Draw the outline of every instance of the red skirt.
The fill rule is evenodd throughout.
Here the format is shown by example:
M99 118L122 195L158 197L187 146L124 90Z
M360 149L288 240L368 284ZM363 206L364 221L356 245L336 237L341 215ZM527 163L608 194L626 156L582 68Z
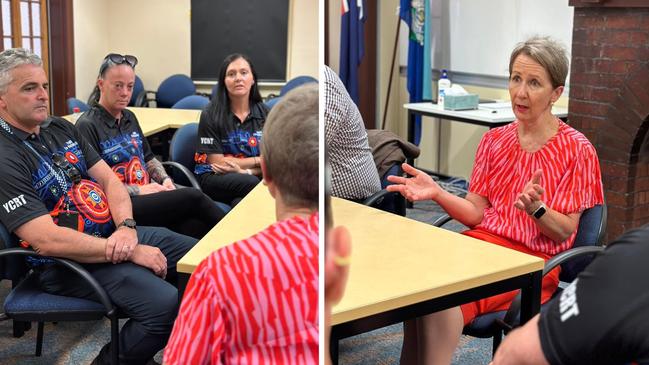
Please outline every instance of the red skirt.
M509 292L482 299L474 302L461 305L461 309L464 319L464 325L471 323L477 316L488 313L507 310L519 290ZM533 251L521 243L513 242L501 237L480 229L475 229L463 232L465 235L505 247L521 252L542 258L547 261L551 257L546 254ZM544 303L550 299L558 286L559 281L560 267L559 266L543 277L542 284L541 302Z

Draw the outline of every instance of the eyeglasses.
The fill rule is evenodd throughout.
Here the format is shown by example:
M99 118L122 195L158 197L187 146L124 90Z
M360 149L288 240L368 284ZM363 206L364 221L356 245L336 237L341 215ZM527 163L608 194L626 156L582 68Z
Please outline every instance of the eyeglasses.
M58 153L52 154L52 160L54 164L65 172L68 177L72 180L73 184L77 184L81 181L82 177L78 169L73 165L62 155Z
M104 59L100 68L100 75L102 75L106 70L111 62L116 65L127 63L130 67L134 68L138 64L138 60L135 56L131 55L124 55L113 53L109 53Z

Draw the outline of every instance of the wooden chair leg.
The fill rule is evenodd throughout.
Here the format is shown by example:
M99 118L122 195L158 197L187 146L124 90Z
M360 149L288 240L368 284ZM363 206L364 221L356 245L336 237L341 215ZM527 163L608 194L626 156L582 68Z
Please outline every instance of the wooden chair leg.
M38 322L37 334L36 347L36 351L35 356L40 357L42 353L43 332L44 330L44 322L40 321L42 322Z

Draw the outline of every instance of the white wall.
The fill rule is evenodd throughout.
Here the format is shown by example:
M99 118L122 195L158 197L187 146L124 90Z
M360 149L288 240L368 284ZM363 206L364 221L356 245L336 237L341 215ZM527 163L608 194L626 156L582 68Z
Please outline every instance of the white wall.
M190 27L191 17L190 0L73 0L74 14L74 26L76 89L77 97L83 100L87 99L94 85L101 61L106 54L112 52L133 54L137 56L139 61L136 71L147 89L156 90L161 81L172 74L181 73L190 75L191 59L191 48ZM318 7L316 1L290 0L287 71L288 79L300 75L308 75L318 77ZM277 92L278 87L262 88L262 93ZM202 89L209 92L209 86Z
M438 138L440 120L424 117L423 122L421 152L420 158L415 162L419 166L434 170L438 170L437 161L438 141L441 141L441 151L440 172L455 176L470 177L477 145L487 128L464 123L441 121L441 138ZM397 22L397 14L398 0L383 0L378 3L378 24L377 85L378 89L377 112L379 124L383 116L389 80L391 59ZM399 75L399 70L395 67L392 76L392 86L385 127L405 138L407 134L407 114L403 107L409 98L406 88L406 77ZM520 20L508 19L514 22L517 34L528 36L531 28L535 28L541 22L541 29L548 29L544 22L553 16L549 8L538 5L532 0L498 0L498 4L518 4L515 10L516 14L525 13L525 25ZM339 1L330 0L329 45L330 62L333 69L337 70L340 39L340 30ZM463 85L470 92L478 93L482 97L509 100L507 89L495 89ZM462 3L464 12L473 10L468 8L473 0L445 0L447 4L436 10L444 13L453 11L453 4ZM397 64L404 64L407 59L407 39L402 38L398 41ZM489 51L488 44L484 44L486 51L480 53L479 57L472 55L471 60L478 63L485 57L494 57ZM435 52L436 64L448 64L451 55ZM450 47L450 37L441 36L437 39L439 47L447 49ZM563 26L562 33L544 32L562 40L567 37ZM440 17L439 28L446 29L450 20ZM564 11L555 21L563 21L567 17L571 22L572 16ZM567 107L567 93L558 101L557 106ZM561 0L557 4L553 4L552 8L567 6L567 0ZM471 48L457 45L454 53ZM408 36L402 24L401 36ZM488 22L489 14L484 14L484 21ZM473 25L466 23L466 32ZM481 8L490 8L482 3ZM508 54L503 62L508 63ZM572 34L570 29L567 34Z

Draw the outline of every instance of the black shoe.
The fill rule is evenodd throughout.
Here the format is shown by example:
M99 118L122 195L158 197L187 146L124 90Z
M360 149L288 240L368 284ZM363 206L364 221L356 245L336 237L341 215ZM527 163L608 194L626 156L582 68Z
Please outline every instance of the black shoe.
M103 346L99 353L92 362L91 365L111 365L111 361L110 357L111 353L110 348L111 350L110 342Z

